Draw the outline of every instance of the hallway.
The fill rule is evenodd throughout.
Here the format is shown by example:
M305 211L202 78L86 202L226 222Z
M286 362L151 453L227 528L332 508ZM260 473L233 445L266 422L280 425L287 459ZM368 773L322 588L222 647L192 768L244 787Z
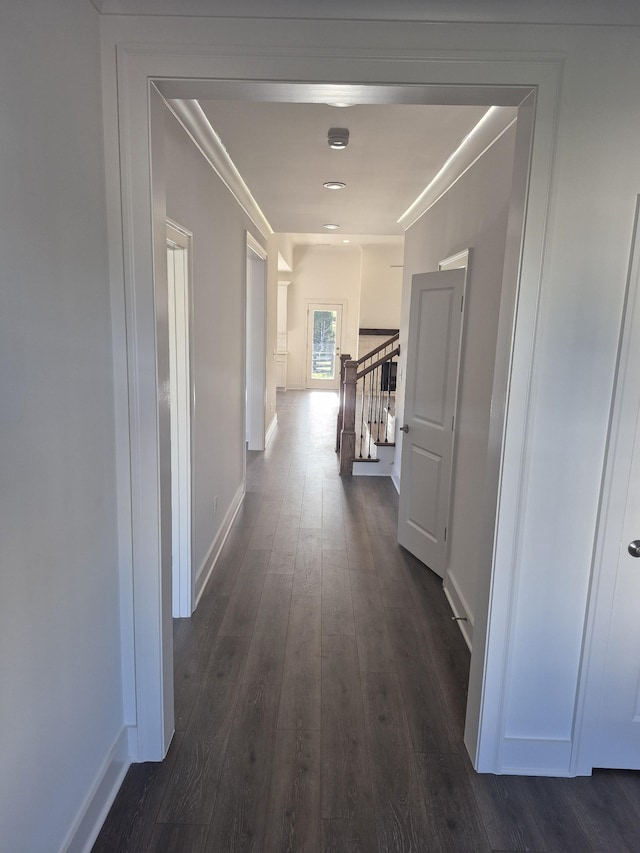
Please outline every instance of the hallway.
M396 544L397 494L388 478L339 478L334 450L335 394L291 391L278 394L278 429L265 453L248 453L246 498L195 615L174 623L176 735L164 763L132 765L94 848L94 853L160 853L322 851L359 853L533 851L545 853L640 850L640 774L602 770L590 778L564 779L476 776L462 744L469 654L444 597L440 580Z

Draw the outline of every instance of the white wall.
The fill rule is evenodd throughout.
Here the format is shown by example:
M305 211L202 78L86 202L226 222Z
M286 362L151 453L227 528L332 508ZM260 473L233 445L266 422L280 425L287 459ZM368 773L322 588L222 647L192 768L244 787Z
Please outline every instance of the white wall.
M397 244L362 245L362 268L360 314L360 328L399 328L403 274L403 246L401 241Z
M28 0L3 5L0 28L0 179L2 282L0 317L0 432L2 436L0 467L0 848L21 853L49 853L60 850L123 727L115 491L114 415L98 28L98 15L87 0Z
M195 405L192 423L192 454L194 541L194 563L198 570L207 568L206 561L221 524L243 481L244 461L244 409L245 387L244 362L245 282L247 258L246 230L255 231L245 214L171 113L166 111L164 153L166 175L167 215L193 233L193 290L192 379L195 391ZM218 504L217 516L212 515L215 496Z
M479 552L472 544L480 541L484 519L484 495L489 433L489 423L500 298L512 172L515 131L513 126L407 231L405 243L405 271L403 295L403 329L407 328L412 274L437 270L439 261L468 247L472 253L467 282L464 342L461 364L449 538L449 558L444 587L451 598L457 614L467 616L471 627L474 619L479 572L483 572L483 580L487 583L490 566L481 565Z
M305 369L307 322L307 304L314 301L346 301L347 305L342 320L342 352L356 356L358 336L360 295L361 253L359 247L297 246L293 253L293 273L288 295L288 324L289 328L288 343L289 349L287 378L288 388L305 388Z

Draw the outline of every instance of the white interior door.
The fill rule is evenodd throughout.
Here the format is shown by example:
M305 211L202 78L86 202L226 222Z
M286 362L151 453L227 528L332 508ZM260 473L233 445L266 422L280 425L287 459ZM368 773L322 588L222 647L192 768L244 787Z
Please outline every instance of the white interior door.
M446 569L446 542L450 500L455 420L462 327L465 269L413 275L407 351L404 415L398 529L398 541L442 578Z
M309 303L308 309L306 372L306 388L320 388L328 390L338 390L340 374L340 357L342 334L342 323L343 305L339 303Z
M191 396L189 322L189 236L168 224L167 233L168 310L170 372L171 460L172 567L172 613L174 617L189 617L193 611L194 595L194 576L192 563L191 498Z
M640 231L637 218L635 244L630 271L628 300L620 358L596 554L593 588L594 606L586 636L592 636L587 685L588 733L581 738L580 760L587 763L578 772L589 772L592 767L640 769L640 339Z

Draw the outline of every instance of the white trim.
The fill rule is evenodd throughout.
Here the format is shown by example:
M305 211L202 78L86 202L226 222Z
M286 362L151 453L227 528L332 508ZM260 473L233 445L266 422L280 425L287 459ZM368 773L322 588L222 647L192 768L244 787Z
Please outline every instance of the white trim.
M492 568L492 584L488 601L488 622L481 626L477 613L472 668L478 670L470 685L466 740L477 770L494 773L499 764L499 746L504 736L504 720L499 709L508 697L508 637L514 606L513 594L526 556L518 551L523 525L529 458L529 427L535 414L532 378L541 287L549 284L543 274L550 187L556 139L562 56L541 52L463 49L443 62L440 46L428 38L418 48L401 46L397 27L391 47L330 48L282 47L282 23L278 25L278 45L233 43L236 22L216 22L215 36L223 45L211 42L189 45L190 21L173 21L169 41L151 42L152 34L145 23L144 44L127 43L130 33L118 40L118 23L103 30L103 73L113 298L116 303L114 341L119 353L127 346L126 376L120 371L116 380L122 406L129 401L129 432L121 431L118 452L131 460L132 541L123 528L123 549L131 544L135 645L126 654L134 655L140 760L161 760L170 741L173 701L171 674L171 622L164 619L165 551L160 535L161 444L158 429L157 344L153 308L154 285L150 234L154 227L149 149L149 104L154 125L154 79L176 82L175 90L201 82L246 80L293 81L318 101L326 102L327 87L337 86L362 98L423 97L423 104L436 95L455 105L466 92L486 103L518 103L524 98L535 104L535 135L523 155L532 161L522 209L527 225L521 253L519 235L508 287L500 313L500 327L506 331L497 362L490 430L492 439L487 507L494 513L478 546Z
M246 231L246 238L247 248L260 258L262 260L266 261L268 256L267 251L257 239L248 231Z
M60 853L90 853L110 809L120 788L131 763L129 752L129 728L125 726L120 731L106 757L60 849Z
M263 236L267 238L274 233L270 224L229 155L220 138L212 126L197 100L187 100L165 99L166 104L210 165Z
M425 189L396 221L406 230L410 227L436 203L517 120L513 107L492 106L464 139Z
M265 436L265 449L266 449L276 430L278 418L277 417L277 413L275 413L266 431Z
M400 487L401 487L399 471L397 465L397 457L398 455L396 451L396 457L393 464L390 476L395 489L398 494L400 493Z
M198 604L219 557L222 549L229 534L234 520L243 502L246 492L246 483L243 481L237 491L207 553L196 574L195 585L195 609Z
M473 615L464 597L454 576L447 570L443 583L443 589L452 611L455 617L465 617L465 619L457 619L457 624L470 651L472 651L472 645L474 621Z
M195 402L195 396L191 373L193 358L192 335L193 319L192 268L193 249L193 236L190 231L167 218L167 244L174 251L186 252L185 277L182 290L176 289L175 264L168 278L168 318L169 332L171 421L172 557L172 617L189 617L193 613L195 582L192 549L195 534L192 510L194 498L192 480L192 415Z

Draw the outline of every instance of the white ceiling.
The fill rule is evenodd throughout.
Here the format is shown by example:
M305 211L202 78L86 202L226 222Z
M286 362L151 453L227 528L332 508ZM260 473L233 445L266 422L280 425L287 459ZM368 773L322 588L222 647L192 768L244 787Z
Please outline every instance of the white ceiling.
M360 104L346 108L315 104L201 100L200 104L231 158L275 232L329 234L322 225L335 222L340 228L328 242L354 235L402 235L402 229L397 221L442 167L447 159L487 111L487 106L383 105ZM340 152L329 148L327 135L330 127L347 127L351 136L348 147ZM330 180L344 181L348 186L340 191L323 189L323 183Z

